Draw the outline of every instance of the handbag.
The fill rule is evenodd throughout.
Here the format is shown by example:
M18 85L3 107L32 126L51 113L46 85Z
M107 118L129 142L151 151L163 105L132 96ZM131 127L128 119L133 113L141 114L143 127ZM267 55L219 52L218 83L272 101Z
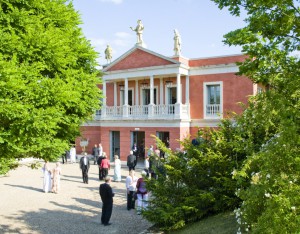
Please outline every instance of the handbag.
M134 192L133 195L133 200L137 200L138 199L137 196L137 192Z

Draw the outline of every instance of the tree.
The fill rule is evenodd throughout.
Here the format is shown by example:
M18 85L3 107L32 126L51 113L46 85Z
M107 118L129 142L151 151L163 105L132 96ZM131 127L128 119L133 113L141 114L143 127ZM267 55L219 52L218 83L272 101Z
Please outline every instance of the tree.
M79 133L79 126L93 115L96 109L99 109L99 99L101 95L97 85L100 81L98 77L99 73L96 68L96 62L97 54L83 35L78 25L81 23L79 15L74 9L72 3L66 0L1 0L0 7L0 100L1 105L0 114L0 173L4 173L16 163L15 159L33 157L52 161L59 157Z
M240 64L240 74L246 75L256 83L264 84L267 88L266 92L254 98L251 107L247 109L248 114L244 116L245 120L252 119L256 122L264 122L264 137L257 152L248 155L242 167L236 171L236 178L240 181L250 180L249 186L240 186L239 195L243 201L238 216L244 230L250 230L254 233L295 233L299 231L300 221L299 209L300 205L299 195L300 183L299 177L300 171L299 163L300 159L300 73L299 58L297 54L300 48L300 15L299 0L241 0L237 1L227 0L213 0L222 9L227 6L232 15L239 16L242 11L247 12L246 25L243 29L238 29L225 35L225 43L229 45L237 45L242 46L243 50L249 57L244 63ZM248 130L251 126L245 126Z

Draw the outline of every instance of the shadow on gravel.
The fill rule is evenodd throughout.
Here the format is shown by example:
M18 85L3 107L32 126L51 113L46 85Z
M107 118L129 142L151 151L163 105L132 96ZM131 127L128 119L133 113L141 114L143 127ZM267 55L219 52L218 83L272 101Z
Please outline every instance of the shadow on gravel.
M1 225L0 228L0 233L22 233L20 228L12 228L8 225Z
M7 184L3 184L8 186L15 187L25 189L36 191L41 192L43 192L43 190L38 188L27 186L19 185Z
M38 233L43 234L54 233L65 234L69 233L76 234L83 233L96 234L107 233L112 234L116 233L129 234L138 234L151 226L142 217L135 214L133 210L128 211L122 206L114 205L111 221L112 225L108 226L104 226L100 224L101 211L102 203L88 200L86 199L75 199L84 206L89 206L94 208L92 209L87 209L80 206L75 206L73 205L69 206L53 202L52 203L65 209L66 210L57 210L41 209L37 212L25 212L23 211L21 215L7 216L6 218L19 222L25 223L27 229L14 229L7 225L1 225L0 233Z

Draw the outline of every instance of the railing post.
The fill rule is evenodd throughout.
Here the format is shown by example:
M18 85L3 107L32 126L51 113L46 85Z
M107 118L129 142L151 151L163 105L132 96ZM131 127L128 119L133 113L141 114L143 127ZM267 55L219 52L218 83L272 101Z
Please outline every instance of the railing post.
M182 104L180 103L176 103L175 106L175 117L174 115L175 119L181 119L182 108Z

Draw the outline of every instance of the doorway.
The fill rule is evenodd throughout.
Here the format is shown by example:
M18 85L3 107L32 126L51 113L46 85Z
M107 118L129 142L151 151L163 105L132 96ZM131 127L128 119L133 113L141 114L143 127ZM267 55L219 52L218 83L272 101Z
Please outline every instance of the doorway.
M118 155L120 158L120 131L111 131L110 134L110 162L113 162L114 160L114 155Z
M141 160L142 159L144 159L145 153L145 132L143 131L132 131L131 134L131 150L133 146L135 142L136 143L138 151L137 152L137 158Z
M156 135L166 146L168 148L170 147L169 136L170 135L169 132L156 132ZM165 154L161 149L160 151L160 157L164 157L164 153Z

